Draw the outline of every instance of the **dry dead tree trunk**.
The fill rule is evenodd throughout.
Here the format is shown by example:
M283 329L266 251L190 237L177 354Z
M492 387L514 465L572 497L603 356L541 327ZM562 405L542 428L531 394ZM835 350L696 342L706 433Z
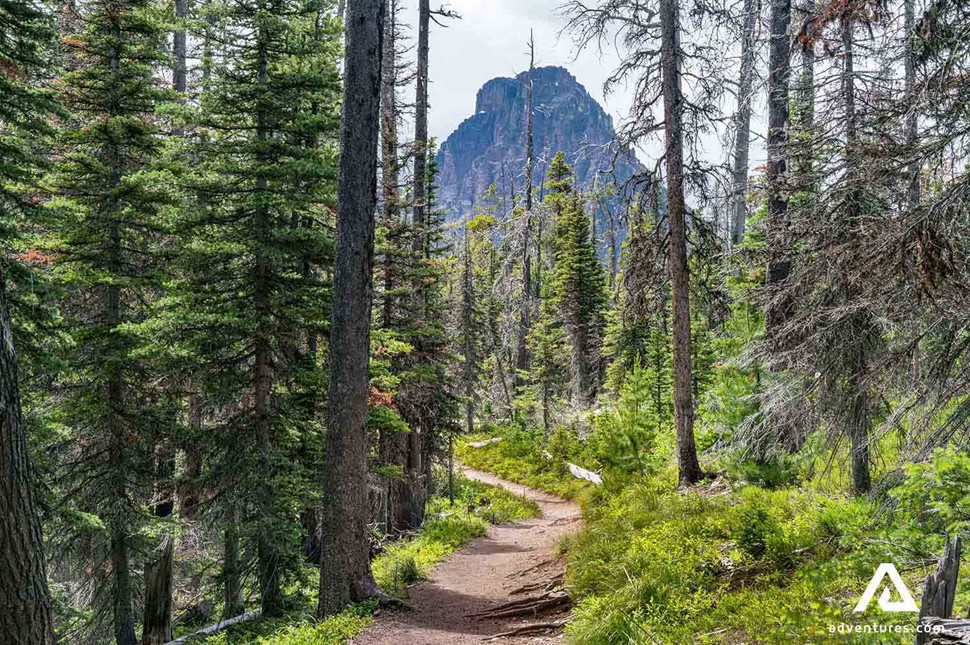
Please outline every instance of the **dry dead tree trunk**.
M952 616L959 573L962 544L961 538L957 536L952 541L947 537L943 554L938 563L936 571L927 577L922 598L918 624L926 625L929 620L942 619L948 619ZM921 632L916 635L915 645L924 645L933 639L933 635L926 632ZM966 625L970 628L970 622Z

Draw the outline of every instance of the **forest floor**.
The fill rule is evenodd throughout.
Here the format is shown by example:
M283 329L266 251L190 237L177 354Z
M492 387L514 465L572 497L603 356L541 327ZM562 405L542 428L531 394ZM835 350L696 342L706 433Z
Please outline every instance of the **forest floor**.
M408 602L414 609L381 612L372 626L351 641L355 645L461 645L486 642L493 637L529 625L562 621L565 617L566 606L553 607L535 617L496 617L487 615L503 604L535 597L558 598L555 589L562 579L565 563L559 552L561 539L577 532L582 521L579 505L555 496L505 481L484 472L463 468L463 475L467 478L502 487L535 501L541 509L541 517L490 528L488 536L475 540L435 568L429 580L409 588ZM561 630L551 629L544 635L502 637L494 642L513 644L561 643Z

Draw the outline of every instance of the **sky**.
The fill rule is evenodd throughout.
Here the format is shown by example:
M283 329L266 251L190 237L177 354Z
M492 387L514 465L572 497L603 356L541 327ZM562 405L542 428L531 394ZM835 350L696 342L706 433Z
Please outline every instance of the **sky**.
M577 55L569 34L559 34L566 22L557 10L564 0L432 0L432 10L443 4L462 16L462 20L449 20L446 28L432 23L430 42L430 101L429 128L431 135L443 141L464 119L474 115L476 91L487 81L498 76L511 76L528 69L528 44L530 29L534 31L537 66L556 65L566 67L618 124L630 108L631 92L621 87L604 98L603 84L620 59L614 51L599 52L592 48ZM405 1L403 20L412 25L411 34L416 35L414 2Z

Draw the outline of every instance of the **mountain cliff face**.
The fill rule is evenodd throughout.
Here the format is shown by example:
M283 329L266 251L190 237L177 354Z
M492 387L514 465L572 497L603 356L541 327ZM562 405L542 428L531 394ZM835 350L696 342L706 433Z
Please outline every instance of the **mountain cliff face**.
M524 186L528 73L524 72L515 78L497 78L489 81L478 91L475 115L465 120L441 146L438 156L440 204L453 220L471 212L477 199L493 182L501 195L509 195L512 188L520 197ZM540 199L547 166L556 152L562 150L574 171L580 189L591 189L597 173L611 171L618 147L612 119L567 70L560 67L541 67L534 71L534 138L535 162L533 177L536 198ZM623 150L616 161L616 177L622 183L641 167L633 154ZM608 176L601 176L600 183L608 181Z

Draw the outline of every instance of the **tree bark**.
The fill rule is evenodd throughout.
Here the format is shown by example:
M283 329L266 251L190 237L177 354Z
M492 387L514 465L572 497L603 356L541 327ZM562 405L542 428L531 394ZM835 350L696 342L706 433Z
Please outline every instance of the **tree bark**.
M388 6L388 13L384 29L381 93L381 157L382 223L387 232L386 249L383 270L383 302L382 321L385 328L392 327L394 316L394 300L391 293L394 287L394 264L396 260L391 253L392 241L399 231L398 210L400 206L398 162L398 111L396 99L397 75L396 40L396 0L391 0Z
M339 172L336 247L332 293L327 442L323 489L322 555L320 571L320 590L317 614L320 619L342 611L348 604L376 596L379 592L371 570L368 534L368 453L367 424L369 389L370 324L373 264L382 44L385 3L381 0L349 0L347 8L345 75Z
M396 22L397 0L389 0L384 27L382 51L380 129L381 163L382 223L386 231L386 250L383 260L383 281L382 324L385 329L391 329L395 323L395 299L393 295L395 266L399 259L393 256L394 241L401 229L399 218L400 198L398 164L398 110L396 98L397 79ZM409 529L408 510L408 485L406 477L396 474L386 478L387 497L383 519L384 531L390 534L400 533ZM382 432L378 440L378 449L381 462L388 466L397 466L406 471L408 454L408 436L403 432L388 430Z
M744 15L742 30L742 44L740 74L738 90L738 109L734 118L735 134L733 173L733 216L731 242L735 246L741 243L745 234L747 212L746 201L748 178L750 127L752 108L752 91L756 45L756 31L761 7L760 0L745 0L743 7Z
M677 440L677 452L680 484L691 484L700 480L703 474L698 461L693 426L693 407L691 361L691 335L686 230L686 209L684 197L682 112L683 100L681 85L681 60L678 0L660 0L662 86L665 129L665 159L667 175L669 235L669 256L673 318L672 350L673 359L674 412Z
M426 261L426 253L428 218L427 205L428 98L429 37L431 12L429 0L418 0L418 31L416 77L414 161L412 183L413 206L412 210L413 260L418 263ZM405 415L411 430L407 436L408 450L406 466L407 480L406 514L410 528L418 528L423 520L426 492L425 462L426 458L424 436L431 430L426 427L426 419L420 414ZM415 356L421 356L425 351L425 333L422 328L426 323L426 288L420 270L415 275L412 284L413 312L417 332L412 338Z
M787 243L788 192L785 185L788 173L790 49L789 31L791 20L791 0L771 0L768 95L768 149L767 172L768 206L766 229L768 252L768 263L766 281L771 300L766 317L766 324L769 340L774 338L788 316L788 305L780 294L782 283L787 279L790 269L786 247Z
M242 580L243 568L240 550L240 541L238 528L239 516L233 505L227 512L226 523L224 531L224 547L222 576L224 605L222 619L226 620L243 614L245 610L244 604Z
M475 403L474 392L476 372L474 344L472 332L474 300L474 288L472 274L470 243L467 216L463 226L464 240L464 262L462 286L462 307L463 345L463 373L465 401L465 426L467 434L472 434L474 430L474 423Z
M522 287L520 314L516 351L516 372L514 380L517 390L523 385L522 374L529 370L529 356L527 338L531 324L531 315L533 288L531 271L532 217L533 200L532 195L534 152L534 41L530 31L530 63L527 90L525 187L525 228L523 232Z
M18 377L18 368L5 292L5 278L0 272L0 515L3 519L0 523L0 642L16 645L50 645L54 638L50 593L47 584L41 523L32 488L32 473L21 410Z
M202 427L203 417L203 409L201 395L196 391L191 391L188 396L188 424L194 434L192 440L185 450L185 469L179 493L179 517L184 520L195 520L199 498L199 480L202 469L202 460L199 449L195 442Z
M122 414L125 408L125 376L119 359L104 365L107 408L107 428L110 438L109 457L111 472L110 478L117 507L111 510L107 522L110 539L110 558L112 566L112 602L114 635L117 645L135 645L136 641L134 613L132 603L132 587L129 560L128 528L126 520L128 494L127 483L126 447L128 439ZM117 212L121 208L114 196L105 207L107 224L107 269L116 276L121 272L122 239L120 219ZM115 333L121 322L121 289L117 283L110 283L104 287L102 298L102 321L108 334ZM117 190L122 184L122 152L118 144L111 144L104 152L111 170L112 184ZM117 50L112 53L109 63L112 74L116 79L121 76L121 54ZM116 19L112 24L114 42L121 41L120 24Z
M261 205L257 210L255 221L258 248L255 259L254 305L260 322L254 341L254 416L256 436L260 452L262 475L258 493L258 505L261 511L259 534L257 540L257 553L262 615L268 617L278 616L283 612L280 573L280 544L276 529L275 514L274 458L275 442L271 426L272 404L271 397L274 379L270 331L272 323L270 311L271 286L270 282L271 260L267 251L272 223L266 207ZM260 26L257 35L257 83L262 88L268 83L268 34L265 26ZM260 143L258 156L261 167L265 167L265 141L272 135L266 123L267 115L261 110L256 116L256 137ZM268 189L268 179L261 173L256 176L256 190L263 193Z
M177 92L184 93L187 89L187 62L186 31L181 21L185 20L188 16L189 6L189 0L175 0L175 18L178 23L173 33L173 55L174 59L173 72L173 89Z
M174 554L174 539L169 535L165 535L159 547L158 558L147 567L145 573L145 591L142 645L161 645L172 640L172 626L171 621Z
M906 97L911 101L914 99L916 55L913 49L913 43L915 24L915 5L914 0L904 0L904 30L906 37L904 64ZM913 208L920 200L920 163L914 158L907 169L910 184L907 194L907 205ZM914 105L909 105L905 121L905 130L907 149L910 153L914 152L917 144L918 136L918 126L916 109Z
M850 440L853 481L855 495L863 495L871 491L871 479L869 467L869 428L872 410L866 377L868 369L867 351L874 332L869 312L863 309L852 314L850 331L851 347L847 348L854 354L850 367L849 380L851 404L848 433ZM845 111L845 150L847 194L846 217L853 246L861 232L859 228L861 213L861 186L856 159L858 140L858 130L855 95L854 48L853 19L845 14L842 18L843 70L842 80ZM858 297L857 289L848 283L846 297L849 302L854 302Z

